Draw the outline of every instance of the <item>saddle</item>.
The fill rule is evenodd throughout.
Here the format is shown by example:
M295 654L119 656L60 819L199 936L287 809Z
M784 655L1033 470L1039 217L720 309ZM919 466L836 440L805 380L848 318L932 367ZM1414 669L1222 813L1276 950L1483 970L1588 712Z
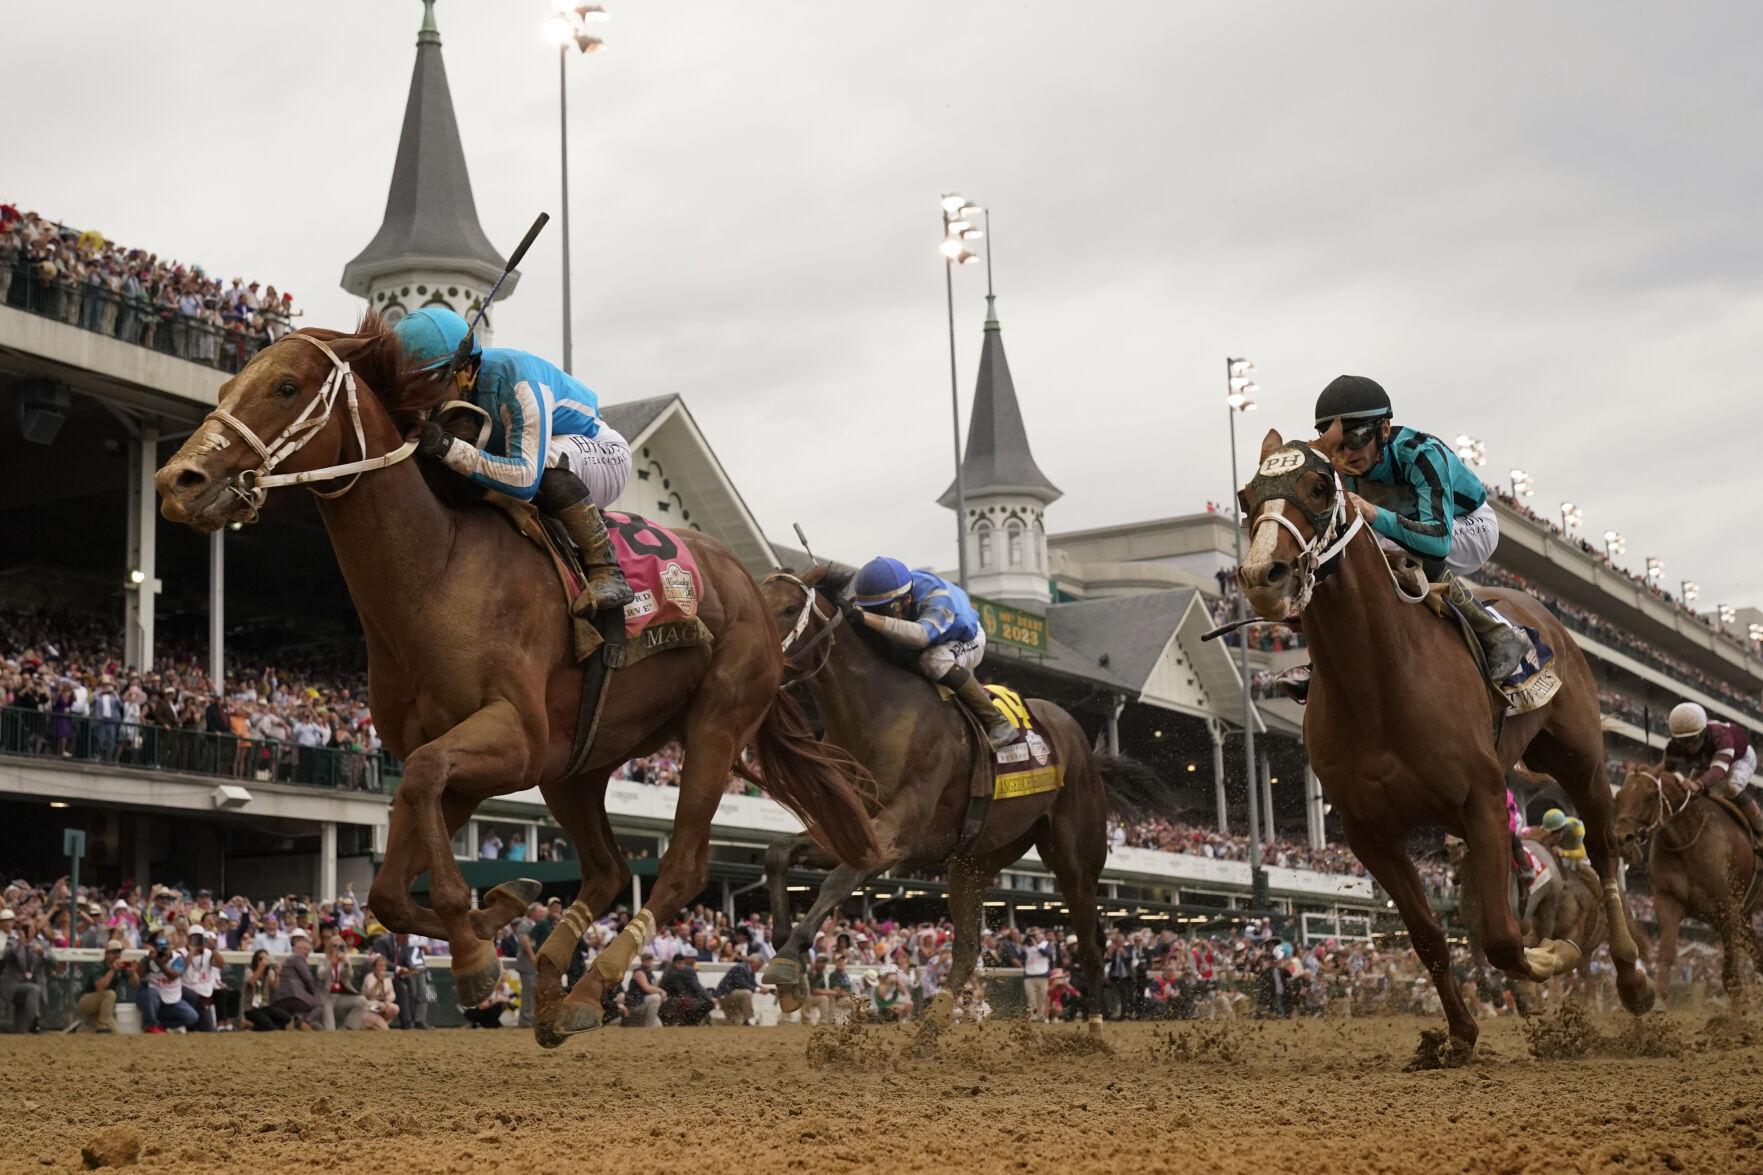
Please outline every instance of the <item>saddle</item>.
M1016 739L993 752L981 723L942 686L938 691L962 716L975 751L969 789L969 804L955 852L959 853L977 843L993 801L1056 791L1064 785L1063 766L1052 743L1037 730L1025 700L1015 691L1002 685L987 685L996 705L1017 731Z
M602 612L591 619L569 616L575 658L582 666L583 677L570 774L585 768L591 751L605 700L605 685L613 670L630 667L658 651L711 644L713 636L697 614L702 579L692 553L672 533L639 516L604 511L614 553L636 596L620 613ZM545 515L531 503L490 491L484 498L503 511L517 530L550 556L567 609L587 580L587 571L581 554L561 524Z

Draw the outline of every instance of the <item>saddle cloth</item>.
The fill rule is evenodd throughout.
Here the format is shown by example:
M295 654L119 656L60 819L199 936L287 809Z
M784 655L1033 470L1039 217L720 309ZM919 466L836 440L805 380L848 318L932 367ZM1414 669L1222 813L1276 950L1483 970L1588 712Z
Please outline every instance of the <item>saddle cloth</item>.
M996 705L1017 730L1016 739L990 755L991 795L992 799L1005 799L1057 790L1063 786L1063 771L1053 746L1033 725L1033 720L1022 697L1013 690L1001 685L987 685Z
M636 597L625 609L625 639L607 643L591 619L571 617L576 660L585 661L605 644L604 660L608 668L626 668L657 652L712 643L712 635L697 614L703 577L690 550L669 531L640 516L609 511L604 514L615 555ZM587 578L580 554L561 527L546 519L532 503L492 492L485 496L508 515L518 530L550 555L567 602L573 602Z
M1508 716L1530 712L1548 703L1561 688L1562 683L1554 664L1555 654L1535 628L1517 623L1500 613L1496 606L1490 605L1488 610L1524 633L1530 639L1534 652L1522 662L1517 670L1498 686L1508 705Z

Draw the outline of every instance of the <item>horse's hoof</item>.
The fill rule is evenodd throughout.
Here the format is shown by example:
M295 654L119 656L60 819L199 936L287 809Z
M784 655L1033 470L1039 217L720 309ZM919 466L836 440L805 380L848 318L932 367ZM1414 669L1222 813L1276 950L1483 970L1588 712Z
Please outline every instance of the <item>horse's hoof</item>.
M500 884L494 887L485 894L480 907L488 910L503 899L513 900L523 912L539 898L542 889L541 882L528 878L521 878Z
M1523 953L1525 963L1534 981L1541 982L1570 970L1578 964L1581 958L1580 949L1569 940L1546 939L1536 947L1525 949Z
M560 1036L567 1036L598 1029L602 1026L603 1020L602 1011L598 1003L565 1001L551 1029Z
M1644 1016L1653 1010L1656 1002L1656 993L1654 985L1638 969L1631 972L1634 981L1625 985L1621 976L1618 977L1618 995L1625 1009L1635 1016Z
M477 968L464 970L454 969L453 976L456 1002L465 1007L471 1007L489 998L500 981L502 971L500 958L491 952L487 964Z
M566 1036L557 1032L548 1024L536 1022L534 1026L535 1041L543 1049L554 1049L562 1045L567 1038Z
M806 979L802 979L793 984L779 984L776 989L776 995L781 1013L787 1015L795 1012L806 1004L811 993Z

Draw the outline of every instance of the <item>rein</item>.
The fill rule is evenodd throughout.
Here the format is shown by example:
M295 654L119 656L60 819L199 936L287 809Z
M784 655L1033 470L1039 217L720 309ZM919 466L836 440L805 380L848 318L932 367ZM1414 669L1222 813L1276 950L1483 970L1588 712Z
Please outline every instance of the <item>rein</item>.
M1646 825L1637 830L1637 837L1643 840L1655 833L1663 834L1668 825L1687 810L1696 794L1680 784L1683 795L1682 801L1673 808L1668 802L1665 793L1665 783L1663 777L1645 769L1634 772L1652 781L1655 786L1656 805L1653 819ZM1704 811L1703 819L1689 839L1674 845L1660 842L1669 852L1682 853L1692 847L1706 830L1711 813Z
M775 572L764 579L765 584L782 580L800 588L804 594L804 604L793 627L780 643L786 666L797 674L790 681L805 681L815 676L824 669L831 656L833 631L844 621L844 613L836 608L829 619L819 612L817 605L819 594L816 588L790 572ZM824 641L828 643L818 663L811 669L804 671L790 656L793 645L798 655L809 652ZM815 631L797 647L796 642L803 636L811 616L827 619L827 623Z
M269 489L350 476L349 482L335 491L311 490L327 500L341 497L353 488L361 474L402 462L414 453L418 442L413 438L394 450L380 456L289 474L273 474L274 469L316 437L331 420L339 394L345 392L359 452L367 452L356 380L349 363L340 359L326 343L309 335L294 333L284 337L289 340L299 339L319 349L333 365L317 393L300 414L266 445L247 424L219 406L203 419L217 421L234 431L263 459L258 467L243 471L228 481L227 489L244 503L250 514L243 521L256 521Z

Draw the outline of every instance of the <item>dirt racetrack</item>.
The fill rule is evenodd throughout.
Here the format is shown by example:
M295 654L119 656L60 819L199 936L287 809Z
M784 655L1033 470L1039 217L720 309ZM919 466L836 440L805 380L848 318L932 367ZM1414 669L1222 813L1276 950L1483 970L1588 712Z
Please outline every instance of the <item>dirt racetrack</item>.
M547 1054L516 1030L140 1037L0 1036L0 1172L82 1171L81 1148L108 1126L133 1127L141 1136L140 1170L221 1172L351 1168L357 1171L888 1172L1484 1172L1502 1175L1622 1172L1763 1173L1763 1020L1712 1025L1706 1016L1657 1013L1640 1031L1621 1018L1485 1022L1478 1060L1463 1069L1404 1072L1427 1021L1412 1019L1178 1025L1108 1024L1098 1046L1081 1026L992 1023L923 1040L910 1027L606 1029Z

